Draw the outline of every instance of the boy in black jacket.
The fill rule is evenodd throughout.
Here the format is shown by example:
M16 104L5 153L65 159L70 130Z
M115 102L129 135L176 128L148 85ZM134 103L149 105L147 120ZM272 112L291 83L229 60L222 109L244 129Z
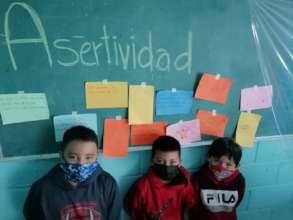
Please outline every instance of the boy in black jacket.
M64 135L62 144L63 148L61 154L61 160L59 164L54 167L51 171L32 185L28 196L25 202L23 213L27 220L56 220L60 219L64 220L77 219L102 220L119 220L122 206L116 181L113 177L101 168L97 160L98 151L96 134L91 129L81 126L76 126L66 131Z
M239 165L242 155L241 147L229 138L217 138L211 145L208 152L208 162L197 172L192 177L192 182L195 193L199 199L199 204L194 211L194 215L193 219L202 220L236 220L237 218L236 209L243 197L245 189L245 179L239 171Z

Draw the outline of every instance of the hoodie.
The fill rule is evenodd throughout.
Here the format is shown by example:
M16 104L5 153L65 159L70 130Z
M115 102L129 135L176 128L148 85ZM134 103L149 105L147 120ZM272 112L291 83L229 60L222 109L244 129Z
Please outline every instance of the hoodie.
M117 220L120 218L121 208L121 201L117 184L113 177L98 166L94 173L85 181L74 187L65 179L64 171L57 164L48 174L35 182L32 186L25 202L23 211L24 215L27 220L71 220L75 219L90 220Z
M154 169L150 168L148 172L134 183L127 194L124 201L124 207L127 213L135 220L179 220L183 219L184 208L191 210L194 205L196 200L194 195L192 186L190 182L190 176L187 170L185 170L181 165L179 175L176 176L171 183L165 184L155 173Z
M193 175L191 180L194 188L195 193L200 197L199 204L195 209L193 213L193 219L204 220L237 220L236 209L240 202L242 201L245 189L245 180L241 173L237 170L233 175L221 181L218 181L211 170L209 168L207 163L206 165Z

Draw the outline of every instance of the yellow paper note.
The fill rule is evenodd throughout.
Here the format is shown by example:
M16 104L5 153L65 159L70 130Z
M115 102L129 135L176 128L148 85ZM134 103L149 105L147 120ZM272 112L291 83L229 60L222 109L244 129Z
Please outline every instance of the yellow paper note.
M241 112L238 123L236 133L236 141L240 146L247 147L252 147L254 142L255 135L257 130L257 128L261 119L261 116L257 114L248 113L244 112Z
M127 108L128 106L128 83L126 82L86 82L85 86L86 94L86 108L90 109L95 108Z
M149 124L153 123L153 114L154 92L154 87L152 86L130 86L129 89L129 124Z

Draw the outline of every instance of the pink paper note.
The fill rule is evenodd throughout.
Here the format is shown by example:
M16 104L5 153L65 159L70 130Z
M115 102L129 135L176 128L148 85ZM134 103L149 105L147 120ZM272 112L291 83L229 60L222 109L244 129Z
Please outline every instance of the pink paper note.
M167 135L171 136L175 138L182 144L187 144L192 143L192 142L201 140L200 131L200 127L199 120L195 119L196 120L184 121L186 122L181 122L168 126L166 131Z
M254 87L242 89L241 92L241 103L240 110L243 111L247 111L251 110L258 109L270 108L272 105L272 100L273 90L271 85L268 86Z

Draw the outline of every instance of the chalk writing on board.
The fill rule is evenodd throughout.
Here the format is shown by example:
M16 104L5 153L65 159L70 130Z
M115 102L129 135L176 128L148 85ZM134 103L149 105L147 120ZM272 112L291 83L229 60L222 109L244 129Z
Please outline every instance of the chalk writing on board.
M16 44L26 44L30 43L34 44L39 43L43 43L45 49L48 57L48 60L51 67L52 65L52 60L49 48L47 39L46 34L40 19L34 9L27 4L25 3L16 2L11 4L5 14L5 21L4 25L5 35L5 41L7 45L11 61L14 69L16 70L17 68L16 62L14 57L13 54L11 45ZM9 19L9 15L11 11L15 6L20 6L27 10L32 19L34 24L35 24L38 31L40 35L40 38L33 38L17 39L11 40L10 38Z
M106 24L101 24L103 34L99 36L93 41L88 41L83 34L79 34L66 38L58 38L50 42L48 40L45 28L38 13L31 6L26 3L14 2L9 7L5 14L4 36L12 66L14 70L18 69L16 58L20 59L13 51L13 45L29 44L36 46L42 45L46 53L48 60L48 64L51 68L55 65L70 67L80 64L90 67L105 65L114 65L122 68L125 70L141 68L149 70L150 72L157 71L166 71L168 72L173 70L186 72L190 74L192 67L192 31L186 31L187 38L186 43L186 48L182 49L178 54L171 54L168 48L155 48L155 40L160 38L160 36L154 36L151 30L147 30L143 42L147 42L146 45L141 44L142 39L136 39L136 35L130 35L125 42L125 38L122 40L117 37L120 33L111 33L108 29ZM11 29L9 19L15 14L13 8L19 7L27 12L30 16L35 27L39 36L12 39ZM77 39L81 46L76 50ZM57 58L52 56L52 54L60 54ZM58 50L58 52L51 53L52 50ZM69 60L65 60L69 57L73 57Z

